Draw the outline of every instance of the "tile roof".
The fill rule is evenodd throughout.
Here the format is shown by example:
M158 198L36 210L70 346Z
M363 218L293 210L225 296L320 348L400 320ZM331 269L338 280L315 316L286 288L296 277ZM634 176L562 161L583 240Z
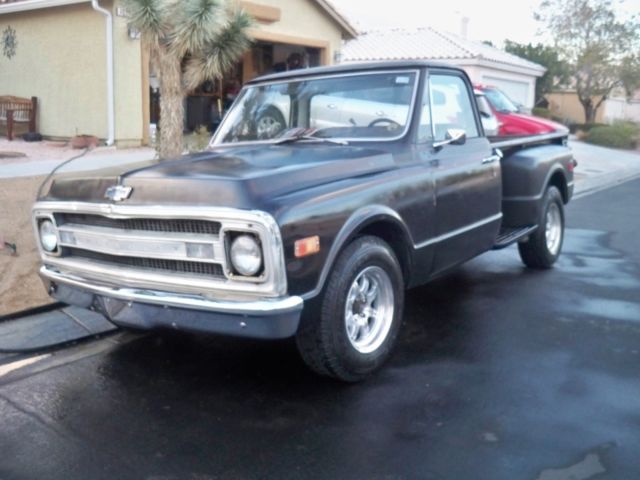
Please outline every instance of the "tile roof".
M350 62L384 60L460 60L475 59L488 61L536 71L542 73L546 70L542 66L483 43L472 41L451 33L436 30L431 27L412 29L398 29L380 30L365 32L355 39L347 42L343 48L342 54L344 62Z

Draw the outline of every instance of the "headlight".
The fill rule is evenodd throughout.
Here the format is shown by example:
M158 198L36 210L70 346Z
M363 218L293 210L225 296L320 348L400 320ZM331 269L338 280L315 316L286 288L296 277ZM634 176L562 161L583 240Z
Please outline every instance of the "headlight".
M262 254L260 246L255 238L250 235L244 234L237 237L232 241L230 253L231 261L235 270L242 275L247 276L253 276L257 274L261 267L262 263Z
M52 221L48 220L43 220L40 224L39 229L40 239L43 249L48 252L54 252L58 246L58 242L56 233L56 229Z

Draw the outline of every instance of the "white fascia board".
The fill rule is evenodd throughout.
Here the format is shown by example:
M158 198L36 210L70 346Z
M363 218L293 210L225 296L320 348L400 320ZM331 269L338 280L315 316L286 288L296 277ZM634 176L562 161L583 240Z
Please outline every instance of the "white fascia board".
M543 67L535 68L531 68L509 64L501 62L488 60L480 58L473 58L471 59L437 59L440 61L455 65L464 66L474 66L487 68L495 70L501 70L506 72L536 77L540 77L545 74L546 69Z
M26 0L22 1L14 2L4 4L0 4L0 15L47 8L63 6L83 3L87 3L91 0Z
M335 9L331 3L324 0L316 0L316 3L320 5L341 27L344 31L348 33L352 39L357 38L358 34L356 30L349 22L349 21L345 18Z

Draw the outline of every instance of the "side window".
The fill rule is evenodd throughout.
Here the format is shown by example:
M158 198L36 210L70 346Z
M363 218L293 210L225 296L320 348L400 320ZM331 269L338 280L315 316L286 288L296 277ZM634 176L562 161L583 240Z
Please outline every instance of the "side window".
M468 138L478 137L479 133L473 112L470 94L465 82L459 76L435 74L430 76L430 89L431 111L435 134L435 141L445 140L447 129L464 129Z

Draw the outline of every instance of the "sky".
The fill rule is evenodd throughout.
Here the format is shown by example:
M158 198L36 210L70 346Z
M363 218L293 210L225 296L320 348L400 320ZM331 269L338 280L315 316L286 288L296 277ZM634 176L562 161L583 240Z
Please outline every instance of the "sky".
M363 30L398 27L412 28L428 25L457 34L461 32L462 18L468 17L468 38L477 41L489 40L500 47L506 38L521 43L538 42L549 43L550 39L541 29L541 24L533 19L533 15L542 0L449 0L437 3L424 0L330 0L356 27ZM616 7L622 14L640 13L640 0L624 0L616 2Z

